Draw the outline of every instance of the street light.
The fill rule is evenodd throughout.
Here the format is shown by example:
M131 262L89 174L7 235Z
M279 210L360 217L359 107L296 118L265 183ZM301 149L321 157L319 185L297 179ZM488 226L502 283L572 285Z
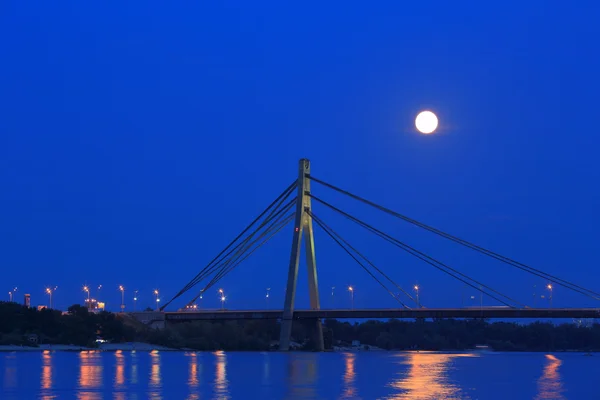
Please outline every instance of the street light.
M221 309L224 310L224 303L226 299L226 297L222 288L221 287L218 291L220 297L221 305Z
M333 309L334 307L334 292L335 288L333 285L331 288L332 307Z
M414 289L416 294L416 298L417 308L420 308L419 293L419 289L421 288L417 285L414 285Z
M49 296L49 301L50 307L48 308L52 309L53 307L53 292L57 290L58 286L53 287L55 288L48 287L46 288L46 292Z
M133 304L133 310L135 313L136 309L136 303L138 299L137 296L138 290L136 290L134 291Z
M553 288L552 284L548 284L547 287L550 293L549 296L549 308L552 308L553 290Z
M119 285L119 291L120 291L122 296L121 307L121 312L124 312L125 307L124 300L124 295L125 289L123 285Z
M10 302L13 302L13 297L17 290L18 290L16 286L13 290L8 292L9 294Z
M354 307L354 290L353 286L349 286L348 289L349 293L350 291L351 301L351 308L353 311Z
M267 307L268 309L270 294L270 290L272 289L268 288L266 290L266 294L265 298L266 298Z
M86 285L83 286L83 291L86 292L87 292L87 307L88 309L91 308L90 295L90 291L88 286Z
M154 293L155 297L156 305L156 311L160 310L159 309L159 301L160 303L159 294L159 290L157 289L155 289L153 293Z

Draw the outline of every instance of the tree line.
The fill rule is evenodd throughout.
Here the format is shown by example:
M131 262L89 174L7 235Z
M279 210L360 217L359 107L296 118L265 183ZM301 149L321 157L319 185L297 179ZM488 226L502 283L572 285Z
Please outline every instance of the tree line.
M277 320L218 321L198 321L173 324L161 330L151 329L126 315L107 312L91 313L84 307L77 305L70 306L67 313L48 309L37 310L14 303L0 302L0 344L37 345L28 339L33 333L38 339L37 343L54 344L64 344L95 347L97 337L115 343L138 341L179 349L210 350L235 350L262 351L276 348L280 328ZM467 350L479 345L486 345L498 351L563 351L567 350L600 351L600 323L587 326L571 323L556 325L545 322L526 324L503 322L491 322L481 319L459 320L391 320L386 321L372 320L361 323L352 323L335 320L324 320L323 329L326 348L351 346L354 341L388 350ZM307 351L315 347L311 321L294 321L291 339Z

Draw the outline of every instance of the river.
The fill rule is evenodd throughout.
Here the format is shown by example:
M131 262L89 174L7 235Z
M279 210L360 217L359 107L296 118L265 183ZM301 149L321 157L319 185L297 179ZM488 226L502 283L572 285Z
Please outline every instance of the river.
M581 353L470 353L386 352L331 353L157 352L46 352L0 353L0 400L73 399L90 400L103 399L128 400L163 399L167 400L190 399L369 399L480 399L484 400L551 399L600 399L598 376L600 369L600 355L585 356Z

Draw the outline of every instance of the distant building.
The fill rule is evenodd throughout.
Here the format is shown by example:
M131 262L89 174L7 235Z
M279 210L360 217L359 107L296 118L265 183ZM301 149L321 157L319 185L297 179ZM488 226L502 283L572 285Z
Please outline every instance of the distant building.
M95 299L85 299L86 307L87 307L90 313L91 312L95 313L106 310L105 309L105 303L97 300Z
M29 308L30 306L31 308L30 294L24 294L24 306Z
M38 305L37 308L38 311L40 311L47 308L47 306L45 305Z

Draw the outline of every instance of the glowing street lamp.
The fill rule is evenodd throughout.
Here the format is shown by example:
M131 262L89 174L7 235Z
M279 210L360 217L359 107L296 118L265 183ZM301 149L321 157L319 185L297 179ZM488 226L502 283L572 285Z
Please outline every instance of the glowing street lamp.
M267 309L268 307L270 295L270 290L272 289L268 288L266 290L266 294L265 299L266 297Z
M419 289L421 288L417 285L414 285L414 289L416 294L416 298L417 308L420 308L419 293Z
M155 297L156 307L157 312L159 309L159 301L160 303L159 294L159 290L157 289L155 289L153 293L154 293Z
M355 290L353 286L349 286L348 289L349 292L351 297L351 308L353 311L354 307L354 292Z
M122 298L121 305L121 312L124 312L125 307L124 300L124 295L125 289L123 285L119 285L119 290L121 293Z
M549 291L549 308L552 308L553 291L553 287L552 284L548 284L547 287L547 288Z
M87 301L87 307L88 309L91 308L90 295L90 290L88 286L86 285L83 286L83 291L86 292L87 292L87 298L86 303Z
M221 287L218 291L220 297L221 305L221 309L224 310L224 304L226 300L226 297L222 288Z
M53 287L55 288L48 287L46 288L46 292L49 296L49 302L50 306L49 307L51 310L53 307L53 293L57 290L58 286Z
M10 302L13 302L13 297L17 290L18 290L16 286L13 290L8 292L9 296Z
M133 310L135 313L136 309L136 303L138 299L137 296L138 290L136 290L134 291L133 304Z

